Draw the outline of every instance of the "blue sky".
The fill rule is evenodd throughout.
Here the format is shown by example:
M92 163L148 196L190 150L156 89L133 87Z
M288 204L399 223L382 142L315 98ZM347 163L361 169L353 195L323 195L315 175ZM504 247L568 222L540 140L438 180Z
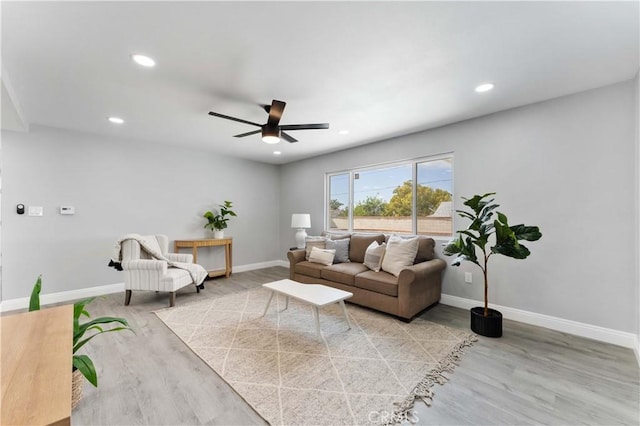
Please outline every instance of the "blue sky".
M369 196L377 196L387 201L392 197L394 189L405 181L411 179L412 173L412 164L359 171L359 179L354 180L354 199L355 205ZM425 162L418 165L418 183L427 186L438 189L442 189L452 193L452 169L451 160L444 159ZM331 199L337 199L346 205L348 200L348 174L331 177Z

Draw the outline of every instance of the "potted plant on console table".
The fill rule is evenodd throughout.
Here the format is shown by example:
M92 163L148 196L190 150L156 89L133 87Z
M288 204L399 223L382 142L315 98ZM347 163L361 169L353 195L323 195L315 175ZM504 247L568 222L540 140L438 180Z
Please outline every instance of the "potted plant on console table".
M451 266L458 266L464 261L469 261L479 266L483 273L484 281L484 307L475 307L471 309L471 328L475 333L489 337L502 337L502 315L499 311L488 308L488 259L495 254L499 254L516 259L526 259L531 252L524 246L518 242L522 240L531 241L539 240L542 235L537 226L515 225L509 226L506 215L496 211L497 219L492 220L495 211L499 206L492 197L496 193L488 193L483 195L476 195L470 199L463 198L465 206L469 207L472 211L457 210L458 215L471 221L467 229L458 232L459 236L447 244L444 250L445 256L457 255ZM494 236L495 244L488 248L490 236Z
M230 218L225 216L230 216L237 217L236 213L231 210L232 206L232 201L224 201L224 204L219 205L220 209L220 213L215 215L212 211L208 211L202 216L209 221L204 226L204 228L208 228L214 232L214 239L220 239L224 238L224 229L228 228L227 222Z

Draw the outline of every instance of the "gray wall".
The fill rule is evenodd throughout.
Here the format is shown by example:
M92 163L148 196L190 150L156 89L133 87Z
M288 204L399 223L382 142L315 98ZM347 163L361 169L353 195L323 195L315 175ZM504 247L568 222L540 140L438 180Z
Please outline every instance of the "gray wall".
M635 176L636 192L636 243L635 257L636 271L636 296L637 304L636 317L638 340L636 343L636 355L640 364L640 71L635 78L635 144L636 150L635 154L636 164Z
M278 229L279 170L276 166L220 156L212 153L104 137L31 125L30 133L2 132L2 285L2 300L8 300L28 296L37 275L43 274L44 283L43 294L53 293L123 282L122 273L107 267L114 243L120 235L127 233L165 233L172 240L179 238L204 238L207 234L201 214L225 200L232 200L238 217L231 220L225 234L234 237L234 265L247 265L281 258ZM223 260L222 249L200 249L198 262L209 268L221 266ZM44 207L44 217L31 217L16 214L15 207L19 203ZM61 216L57 211L60 205L74 205L77 213L72 216Z
M283 253L293 243L293 233L288 222L291 212L309 212L312 216L311 234L318 234L323 228L324 177L327 172L403 159L454 152L454 181L456 208L461 208L460 196L497 191L497 200L512 221L540 226L543 236L542 240L529 244L533 254L524 262L497 256L491 259L489 301L496 304L627 332L636 332L638 303L635 272L636 236L632 231L636 225L638 194L633 185L637 163L635 157L635 119L636 81L627 82L495 114L431 130L286 165L281 170L281 249ZM460 268L448 267L442 293L482 301L482 278L480 270L468 264ZM473 272L473 284L464 284L464 271ZM456 229L466 225L462 219L456 218Z

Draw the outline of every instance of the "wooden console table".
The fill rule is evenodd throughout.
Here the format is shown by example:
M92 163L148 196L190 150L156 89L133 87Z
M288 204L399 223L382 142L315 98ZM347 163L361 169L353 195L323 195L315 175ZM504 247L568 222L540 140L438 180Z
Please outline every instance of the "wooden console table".
M224 276L229 277L232 272L232 246L233 240L230 236L229 238L217 239L203 239L181 240L176 240L174 244L174 252L178 253L180 248L192 248L193 259L193 263L197 263L197 251L198 247L207 247L224 246L225 250L225 269L212 270L208 271L209 277Z
M73 320L73 305L65 305L32 312L8 315L0 318L1 354L1 425L70 425L71 413Z

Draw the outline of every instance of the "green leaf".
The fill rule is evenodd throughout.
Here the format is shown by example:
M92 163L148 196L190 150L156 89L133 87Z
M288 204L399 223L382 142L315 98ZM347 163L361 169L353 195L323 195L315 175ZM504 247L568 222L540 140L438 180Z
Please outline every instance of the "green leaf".
M492 252L516 259L525 259L530 255L530 251L524 245L517 243L506 243L501 245L497 245L492 248Z
M510 227L514 233L517 240L535 241L539 240L542 236L537 226L526 226L522 224L516 225Z
M98 332L81 341L74 341L73 353L77 352L77 350L78 350L93 338L101 334L106 333L124 330L128 330L135 333L131 328L127 327L116 327L109 329L105 330L99 329L102 330Z
M467 219L474 220L475 218L475 216L465 211L461 210L456 210L456 211L460 217L469 218Z
M508 221L507 216L500 212L497 212L498 219L502 224L507 225L508 225Z
M128 322L124 318L110 317L100 317L86 323L74 327L74 345L85 333L91 329L96 329L101 330L99 334L103 332L101 327L98 326L98 324L105 324L118 323L127 328L129 328Z
M464 204L471 208L478 216L482 209L488 204L494 201L493 199L487 201L485 198L496 194L494 193L487 193L483 195L476 195L470 199L465 199L467 198L461 197L465 200Z
M461 246L462 246L461 242L462 240L463 239L459 238L458 239L454 239L450 241L449 242L445 247L443 251L445 255L449 256L460 253L462 249Z
M97 387L98 381L97 375L94 364L90 358L86 355L74 355L72 361L73 367L79 370L84 377L95 387Z
M42 283L41 279L41 275L39 275L33 288L31 293L29 307L29 311L36 311L40 310L40 300L39 296L41 291Z

